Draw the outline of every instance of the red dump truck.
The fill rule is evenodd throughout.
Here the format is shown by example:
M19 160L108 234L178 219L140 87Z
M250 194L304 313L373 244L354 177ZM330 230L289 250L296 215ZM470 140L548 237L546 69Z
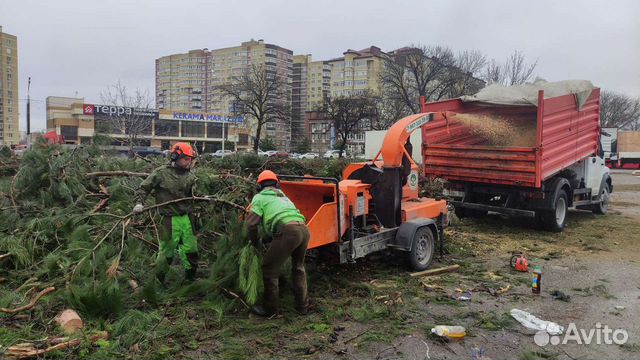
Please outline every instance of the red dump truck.
M546 229L558 232L564 230L568 208L586 209L601 214L606 213L609 195L613 190L609 171L602 158L597 156L600 132L600 89L585 81L548 83L512 87L486 88L474 96L421 104L421 112L449 112L447 118L428 123L422 127L423 146L422 152L425 177L446 179L445 194L451 199L458 217L478 217L490 211L509 215L530 217ZM534 146L517 147L489 145L487 139L456 119L456 114L476 114L499 117L515 124L526 123L535 127Z

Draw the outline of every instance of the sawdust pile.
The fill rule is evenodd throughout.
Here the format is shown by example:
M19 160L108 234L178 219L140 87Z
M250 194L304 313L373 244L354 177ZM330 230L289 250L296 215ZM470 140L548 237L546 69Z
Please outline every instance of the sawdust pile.
M473 133L487 139L488 145L501 146L524 147L531 147L535 146L536 134L536 125L534 121L529 124L523 125L516 124L504 118L496 116L479 115L471 114L457 114L455 118L466 126L470 128Z

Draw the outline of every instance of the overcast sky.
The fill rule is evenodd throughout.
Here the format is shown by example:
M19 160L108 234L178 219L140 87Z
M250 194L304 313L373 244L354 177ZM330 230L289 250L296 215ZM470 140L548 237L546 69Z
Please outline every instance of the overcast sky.
M387 0L341 1L326 0L322 1L207 1L185 0L122 1L104 0L62 1L0 0L0 25L3 31L18 36L20 100L27 97L27 77L32 76L32 122L35 129L46 128L45 100L47 96L82 96L87 103L99 103L100 91L119 80L130 88L146 89L154 96L154 60L159 57L192 49L230 47L252 38L259 39L293 50L294 54L312 54L315 61L340 56L347 48L360 49L375 45L386 51L411 44L446 45L456 50L475 49L501 61L515 49L521 50L531 62L538 58L536 75L548 80L587 79L604 88L640 97L640 0L583 1L533 0L525 1L505 0L391 1ZM25 129L25 101L20 101L21 130Z

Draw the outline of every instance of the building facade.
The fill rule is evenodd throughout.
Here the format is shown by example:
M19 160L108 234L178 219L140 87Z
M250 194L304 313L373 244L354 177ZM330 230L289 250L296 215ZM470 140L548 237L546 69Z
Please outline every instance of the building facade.
M375 95L379 95L382 90L382 85L380 81L381 75L384 69L384 65L388 55L379 48L375 46L358 51L350 49L343 53L343 57L333 59L328 61L331 67L330 90L330 94L332 98L343 96L368 94Z
M327 61L312 61L311 55L295 55L293 62L292 103L292 137L301 141L303 137L308 136L306 132L305 117L306 112L321 110L324 106L325 102L329 95L331 68Z
M224 115L194 111L173 111L161 109L139 109L110 105L88 104L81 98L50 97L46 98L47 116L47 129L63 136L65 144L90 144L94 135L101 134L113 137L113 145L120 145L127 137L128 125L119 125L127 122L144 123L146 125L137 127L138 135L135 145L165 150L177 142L184 141L194 144L201 153L214 152L222 148L223 138L225 142L225 149L234 150L246 150L250 148L250 134L243 122L243 117L228 117Z
M267 75L280 77L285 85L286 102L290 104L293 72L293 52L285 48L253 39L238 46L212 50L192 50L185 54L178 54L162 57L156 60L156 105L159 110L184 111L201 111L207 113L222 114L229 117L235 117L237 110L236 104L216 91L217 86L230 83L235 76L240 76L254 66L263 67ZM266 124L261 137L268 137L280 148L289 149L291 140L291 121L274 121ZM256 126L249 117L245 124L253 132Z
M307 73L306 80L307 84L306 99L299 102L307 107L304 118L308 137L314 152L322 152L334 148L340 141L334 129L333 121L319 112L327 98L364 95L381 95L382 87L380 80L387 59L391 58L378 47L372 46L358 51L350 49L344 52L342 57L320 62L315 62L315 67L307 66ZM363 120L349 137L346 148L349 154L359 155L364 153L364 132L370 129L370 121Z
M3 32L0 25L0 145L9 145L18 144L20 140L19 125L19 104L18 81L18 62L17 37Z

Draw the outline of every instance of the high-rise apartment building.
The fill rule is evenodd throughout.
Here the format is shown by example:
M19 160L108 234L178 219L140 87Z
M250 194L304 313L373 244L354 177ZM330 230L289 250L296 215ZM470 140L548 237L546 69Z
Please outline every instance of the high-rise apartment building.
M225 116L235 117L238 109L230 99L222 96L215 90L217 86L230 83L235 76L240 76L253 66L263 67L267 75L281 77L285 86L286 102L291 103L291 84L293 73L293 52L280 46L266 43L262 40L242 42L240 46L211 50L192 50L185 54L178 54L162 57L156 60L156 104L158 108L177 111L186 111L201 110L205 112ZM279 148L289 148L291 140L291 121L277 120L266 124L262 134L272 140ZM246 126L253 127L252 120L248 116Z
M329 95L331 68L327 61L312 61L311 55L295 55L293 61L292 102L292 137L300 142L306 136L305 127L305 113L309 111L318 111L322 109L325 101Z
M18 62L17 37L3 32L0 25L0 145L10 145L19 143L20 138L19 129L19 110L18 77Z
M182 110L194 110L208 112L207 105L207 101L211 95L208 90L208 86L210 58L211 53L206 48L201 50L192 50L184 54L176 54L163 57L156 60L156 107L159 109Z
M330 93L332 98L343 96L369 94L376 95L380 94L382 90L382 86L380 78L384 68L385 61L389 56L379 48L371 45L371 47L357 51L350 49L343 53L343 57L330 60L328 62L331 66L331 82Z

